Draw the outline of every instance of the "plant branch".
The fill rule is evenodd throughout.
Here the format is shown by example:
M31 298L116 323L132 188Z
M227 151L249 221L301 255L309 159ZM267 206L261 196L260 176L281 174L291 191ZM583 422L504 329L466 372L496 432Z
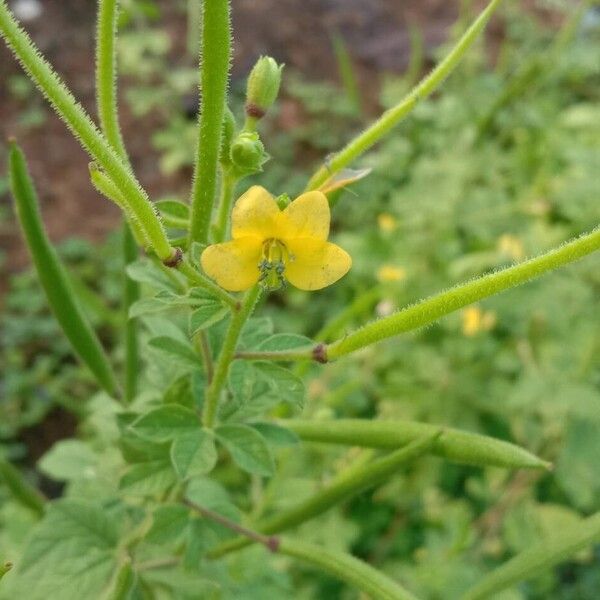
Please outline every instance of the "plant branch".
M114 182L126 199L131 210L150 241L154 250L161 260L169 260L174 254L163 227L146 193L142 188L129 167L119 156L108 141L98 130L90 118L49 64L42 56L25 31L21 29L8 7L5 0L0 0L0 32L28 75L41 91L83 147L106 172Z
M240 334L246 321L252 312L258 300L261 289L259 285L255 285L252 289L247 292L241 307L233 315L220 352L215 368L213 380L207 390L204 405L202 419L204 426L210 428L213 426L217 411L219 401L227 376L230 364L234 357L235 351Z
M438 88L459 63L466 52L476 39L487 23L491 16L500 4L501 0L492 0L479 16L467 30L447 56L438 64L436 68L415 87L410 91L400 103L382 114L380 118L363 132L350 142L338 153L315 173L309 182L306 189L311 190L317 189L330 178L348 165L359 156L364 153L383 137L412 111L418 104Z
M264 535L241 525L216 512L195 503L185 498L183 502L188 506L203 516L247 538L252 542L263 544L268 549L273 552L277 551L279 544L278 538Z
M446 315L477 301L494 295L570 263L596 251L600 248L600 227L593 231L532 259L502 270L483 276L421 301L390 316L372 322L360 329L338 340L327 347L327 358L331 360L391 337L420 328L433 322Z

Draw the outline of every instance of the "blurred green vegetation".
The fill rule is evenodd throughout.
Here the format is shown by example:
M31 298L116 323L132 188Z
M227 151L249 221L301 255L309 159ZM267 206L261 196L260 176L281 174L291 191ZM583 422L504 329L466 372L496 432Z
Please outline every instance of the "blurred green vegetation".
M597 301L600 296L600 259L592 258L458 313L423 331L387 342L323 368L310 366L306 413L314 418L383 416L454 426L515 442L555 464L553 473L518 472L453 465L434 458L421 459L384 486L300 527L301 538L332 548L349 550L403 581L423 599L454 599L489 569L538 540L600 508L600 324ZM331 319L339 320L334 336L436 291L550 248L597 224L600 163L600 30L586 17L564 37L509 9L505 39L495 53L494 67L483 44L445 85L438 97L418 107L411 118L356 166L372 168L371 174L336 199L333 236L354 258L353 270L340 284L313 295L289 289L269 296L267 311L277 331L292 331L313 337ZM27 449L19 440L22 429L39 423L58 405L76 413L82 441L65 453L82 459L66 471L56 446L42 461L43 474L68 483L70 496L98 495L98 482L86 481L84 462L103 446L101 420L109 418L112 408L87 410L91 384L87 375L75 364L31 272L12 277L0 325L0 361L3 373L0 394L0 445L7 457L26 460ZM273 158L257 181L276 193L298 193L307 175L307 158L334 152L362 123L355 98L345 97L336 86L287 74L284 101L302 110L301 125L277 132L281 117L272 118L263 137ZM191 162L193 123L184 115L183 100L195 83L195 71L168 71L164 57L169 47L161 33L132 30L122 36L125 75L137 77L127 97L137 115L162 105L165 127L153 138L168 173ZM118 349L119 314L114 311L120 288L119 244L113 235L100 249L75 240L60 246L91 319L107 345ZM224 597L240 599L327 598L344 600L357 597L334 580L297 566L287 571L271 570L262 548L232 555L225 567L237 583ZM336 470L358 458L355 451L312 445L304 452L282 449L277 476L264 486L253 479L253 497L262 514L309 495ZM600 586L600 547L596 548L498 598L502 600L596 600ZM0 547L5 552L19 545L29 526L29 516L0 491ZM381 84L380 105L391 106L411 84L407 77L385 76ZM226 469L219 475L233 493L232 504L247 502L247 477ZM100 477L109 477L113 455L109 452ZM149 386L167 385L148 373Z

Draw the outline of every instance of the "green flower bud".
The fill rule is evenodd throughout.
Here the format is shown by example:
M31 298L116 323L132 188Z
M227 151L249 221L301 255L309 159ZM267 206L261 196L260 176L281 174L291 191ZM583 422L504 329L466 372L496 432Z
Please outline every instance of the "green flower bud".
M234 115L227 105L225 107L225 111L223 119L221 144L220 155L220 161L224 164L228 164L231 162L230 153L233 137L235 135L236 127L236 123Z
M259 58L252 70L248 78L246 99L246 116L256 119L262 118L275 101L278 95L281 79L281 72L284 64L278 65L276 61L270 57L264 56Z
M260 139L258 134L254 132L241 132L235 139L231 145L230 156L234 171L240 176L245 176L262 171L262 166L269 158Z

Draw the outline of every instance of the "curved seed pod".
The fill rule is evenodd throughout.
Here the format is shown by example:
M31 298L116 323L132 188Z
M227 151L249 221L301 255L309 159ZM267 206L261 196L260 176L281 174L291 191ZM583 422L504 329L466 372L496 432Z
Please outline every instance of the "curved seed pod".
M116 395L118 388L117 381L108 359L97 337L84 316L65 271L44 229L38 207L37 195L28 173L24 155L15 143L11 142L9 155L10 181L11 190L15 199L16 212L40 282L45 292L49 304L55 316L77 355L91 371L102 388L112 395Z
M286 420L281 423L293 431L303 440L328 443L354 445L377 448L398 448L422 437L435 434L441 428L436 425L407 421L373 421L354 419L343 419L332 421L316 421ZM443 433L432 446L431 453L456 462L481 466L492 466L514 468L551 468L551 464L513 444L482 435L449 428L442 428Z

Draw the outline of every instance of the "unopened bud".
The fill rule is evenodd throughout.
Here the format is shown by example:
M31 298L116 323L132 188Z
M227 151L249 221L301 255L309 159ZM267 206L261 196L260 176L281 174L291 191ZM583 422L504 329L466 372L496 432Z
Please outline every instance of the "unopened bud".
M231 145L230 156L231 161L235 170L239 176L243 176L262 171L262 166L269 158L260 139L258 134L254 132L241 132L235 139Z
M221 143L220 158L221 163L226 164L231 162L230 154L233 137L235 135L236 127L235 117L229 107L225 105L225 110L223 119Z
M259 58L252 70L248 78L246 99L246 113L248 117L256 119L262 118L275 101L277 97L279 90L283 65L279 65L272 57L264 56Z

